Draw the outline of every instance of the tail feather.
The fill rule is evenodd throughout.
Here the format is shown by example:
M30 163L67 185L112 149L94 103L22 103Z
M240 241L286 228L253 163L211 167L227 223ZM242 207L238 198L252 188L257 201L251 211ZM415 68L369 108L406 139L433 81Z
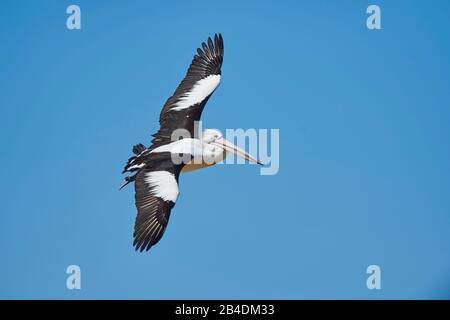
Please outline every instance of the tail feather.
M137 157L135 156L133 156L129 158L122 172L122 174L126 172L127 172L128 169L133 162Z
M147 149L146 148L143 144L138 144L132 147L134 148L132 150L135 155L139 155L140 154Z
M137 144L133 146L132 151L136 155L129 158L122 172L123 173L127 172L129 167L132 165L136 158L138 158L139 155L146 150L146 147L142 144Z
M120 190L130 183L131 182L135 181L136 177L136 175L132 176L125 177L123 183L119 186L119 190Z

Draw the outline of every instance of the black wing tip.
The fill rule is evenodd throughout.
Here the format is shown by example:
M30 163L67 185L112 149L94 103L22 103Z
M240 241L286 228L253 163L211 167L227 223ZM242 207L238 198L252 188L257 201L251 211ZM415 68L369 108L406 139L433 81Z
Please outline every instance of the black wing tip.
M156 235L141 237L144 235L138 232L134 232L133 237L134 237L133 246L134 247L136 252L147 252L161 240L163 232Z
M214 40L215 44L216 42L220 44L223 44L223 38L221 33L215 33L214 36Z
M149 251L149 250L151 246L139 245L135 245L135 252L139 252L141 253L145 251L145 252Z
M214 36L214 42L216 46L217 47L221 48L223 51L223 38L221 33L216 33Z
M213 38L209 37L208 38L206 43L202 42L201 46L197 49L197 52L199 56L208 56L208 54L212 54L214 56L223 56L224 49L223 38L221 33L215 33Z
M155 243L143 241L136 241L136 237L133 243L133 247L134 246L136 252L141 252L141 253L145 251L145 252L149 251L151 247L153 247Z
M224 49L223 39L221 33L216 33L213 38L209 37L206 42L202 42L201 46L197 49L197 53L194 57L193 64L191 64L191 68L194 65L201 68L206 68L206 75L213 74L221 74L221 66L223 61Z
M217 43L218 45L223 44L223 38L221 33L215 33L213 37L208 37L207 41L208 43L212 43L216 44Z
M150 235L144 236L144 234L140 232L136 231L133 234L133 248L134 246L136 252L146 252L148 251L154 246L158 243L162 236L162 234L158 235Z

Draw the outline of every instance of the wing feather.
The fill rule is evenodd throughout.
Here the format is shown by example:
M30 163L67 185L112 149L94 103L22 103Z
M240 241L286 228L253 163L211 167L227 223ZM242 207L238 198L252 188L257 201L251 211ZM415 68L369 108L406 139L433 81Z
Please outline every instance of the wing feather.
M166 229L170 216L171 211L175 204L178 194L178 177L179 173L171 170L167 171L163 170L153 171L145 168L137 174L135 182L135 200L138 213L135 222L133 247L141 251L148 250L160 240Z
M190 133L192 138L197 136L194 125L195 121L199 121L204 107L212 94L220 83L221 69L224 51L223 40L221 34L215 34L214 39L208 38L207 43L202 43L201 48L197 48L197 53L193 59L184 78L179 85L172 96L167 100L160 114L160 130L153 136L151 149L171 142L172 133L177 129L185 129Z

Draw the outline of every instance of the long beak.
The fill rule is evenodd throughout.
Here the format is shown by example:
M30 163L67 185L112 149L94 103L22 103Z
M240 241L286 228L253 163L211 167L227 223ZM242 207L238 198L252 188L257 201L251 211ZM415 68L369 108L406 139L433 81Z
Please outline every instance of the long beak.
M259 164L259 165L263 165L263 163L250 155L243 150L238 147L227 140L222 138L218 139L211 144L213 144L226 150L227 151L232 153L248 161Z

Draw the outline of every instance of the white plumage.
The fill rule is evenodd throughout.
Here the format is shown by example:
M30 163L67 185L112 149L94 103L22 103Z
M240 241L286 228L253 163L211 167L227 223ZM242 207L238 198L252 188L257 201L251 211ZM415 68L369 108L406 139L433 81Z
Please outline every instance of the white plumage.
M218 86L220 82L221 76L213 74L208 76L207 77L196 82L192 89L183 96L180 99L176 104L171 110L179 111L185 109L202 102L206 98L213 93Z
M179 192L178 185L174 175L167 171L153 171L145 174L145 181L148 185L152 187L152 191L156 197L158 197L167 201L171 201L175 203L177 199Z

